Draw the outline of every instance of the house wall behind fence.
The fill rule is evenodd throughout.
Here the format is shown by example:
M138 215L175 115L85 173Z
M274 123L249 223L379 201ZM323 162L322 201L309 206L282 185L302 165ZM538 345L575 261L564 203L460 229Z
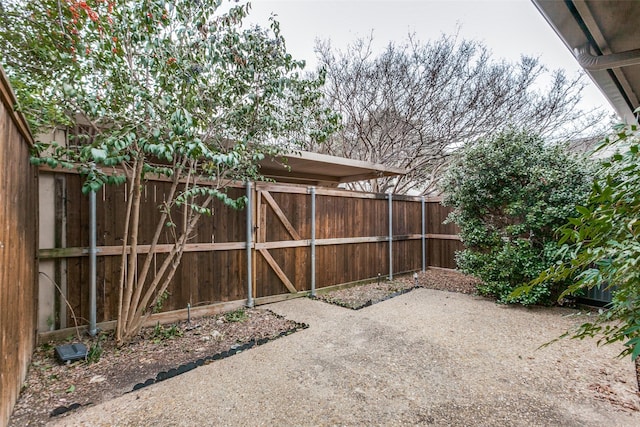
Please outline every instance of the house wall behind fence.
M37 264L37 253L38 229L37 224L38 170L29 163L31 138L23 118L13 112L14 98L4 74L0 67L0 335L0 426L7 423L25 377L35 341L37 299L36 284L38 271Z
M316 199L316 287L320 288L387 275L389 271L388 232L388 196L318 188ZM311 197L306 187L287 185L257 183L253 193L253 275L250 279L254 298L269 297L311 290ZM202 218L184 253L181 264L168 290L169 296L162 306L162 312L223 302L247 299L246 210L233 210L216 201L213 210L214 216ZM66 278L67 298L81 324L85 324L89 316L89 262L86 252L88 241L88 197L81 193L81 177L72 173L55 174L64 178L66 185L64 207L66 227L66 249L42 248L41 256L65 260ZM97 290L98 322L115 320L117 314L118 282L120 275L120 259L126 204L126 186L104 188L97 195L97 235L98 255ZM398 273L420 270L422 266L421 223L421 202L419 198L393 196L393 272ZM427 201L427 265L454 269L453 251L461 248L460 240L450 240L457 231L454 226L440 224L448 211L437 201ZM149 244L159 216L158 208L168 191L169 183L153 181L145 185L140 233L140 244ZM247 193L245 187L233 187L228 190L232 197L239 197ZM171 243L170 229L165 228L160 243ZM160 265L165 256L161 253L155 256L154 268ZM60 327L73 326L72 314L69 310L67 324ZM446 234L449 240L440 240L439 234Z

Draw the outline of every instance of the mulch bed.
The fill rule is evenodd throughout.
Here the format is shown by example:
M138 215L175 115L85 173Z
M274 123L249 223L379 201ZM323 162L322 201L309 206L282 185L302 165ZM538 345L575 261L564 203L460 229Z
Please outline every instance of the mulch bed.
M294 332L308 326L283 318L268 310L256 309L247 309L216 316L194 319L171 325L160 325L153 328L145 328L137 341L118 349L111 336L106 335L100 339L102 352L98 361L91 363L84 360L68 364L60 364L54 356L54 346L62 343L47 343L38 347L34 352L28 375L8 426L36 426L43 425L54 417L83 406L99 403L191 370ZM88 339L84 341L88 348L93 344Z
M347 288L326 293L320 293L314 298L318 300L354 310L358 310L379 302L386 300L410 291L414 289L414 285L408 283L397 281L383 281L379 282L366 283Z
M395 278L391 281L383 280L365 283L344 289L318 294L316 299L350 309L358 310L405 293L419 287L459 293L472 294L476 293L476 286L481 283L479 279L451 270L430 269L425 272L415 275L406 275Z

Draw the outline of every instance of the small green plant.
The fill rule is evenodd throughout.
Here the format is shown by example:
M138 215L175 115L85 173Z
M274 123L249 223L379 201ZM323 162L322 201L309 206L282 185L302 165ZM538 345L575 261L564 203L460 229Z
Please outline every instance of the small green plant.
M159 295L153 308L153 313L159 313L162 309L163 305L170 295L170 293L166 290Z
M172 325L168 327L163 326L158 322L154 328L152 336L152 341L157 344L163 341L183 336L183 331L176 325Z
M99 334L96 338L95 342L90 346L87 354L86 361L89 364L93 363L97 363L100 359L103 352L102 343L107 337L103 334Z
M55 321L54 317L50 315L51 316L48 316L46 321L48 329L52 332L55 328Z
M47 343L43 343L40 347L40 350L45 353L48 353L54 349L54 345L52 343L48 342Z
M224 317L227 322L242 322L246 320L248 316L245 310L241 308L241 309L236 310L225 314Z

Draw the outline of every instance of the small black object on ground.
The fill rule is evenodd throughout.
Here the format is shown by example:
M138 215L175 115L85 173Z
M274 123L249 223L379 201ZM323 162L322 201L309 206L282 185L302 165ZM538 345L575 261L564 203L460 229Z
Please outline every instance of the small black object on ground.
M88 352L86 345L79 343L74 343L72 344L68 344L62 345L55 347L55 355L58 360L62 363L72 362L79 360L86 359Z

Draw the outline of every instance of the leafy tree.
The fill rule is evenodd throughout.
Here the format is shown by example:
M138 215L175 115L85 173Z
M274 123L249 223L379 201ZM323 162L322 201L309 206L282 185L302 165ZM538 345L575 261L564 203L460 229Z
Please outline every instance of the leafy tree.
M515 295L535 292L537 288L560 281L572 281L561 297L599 286L613 291L613 300L608 309L604 311L592 322L585 323L570 334L575 338L600 336L599 345L622 341L625 347L621 355L629 355L638 363L640 352L640 245L638 238L640 230L640 132L636 126L621 126L615 128L615 134L605 140L599 150L619 150L599 166L589 198L574 212L575 216L560 228L559 253L562 259L541 273L532 283L517 290Z
M127 183L128 201L123 242L117 336L119 344L130 340L138 331L159 296L163 295L179 264L184 247L202 216L211 214L211 202L217 198L234 207L241 207L244 199L234 200L224 192L230 180L260 179L257 162L267 155L277 155L300 146L302 138L322 142L337 119L319 106L321 79L305 79L299 75L305 64L290 57L277 21L271 19L269 28L241 26L250 5L232 7L228 13L219 13L220 0L159 0L46 0L35 2L1 0L0 38L8 50L2 60L19 97L19 106L36 129L87 122L93 137L51 146L40 145L35 163L77 168L86 176L83 191L97 191L106 183ZM162 214L151 241L139 243L140 203L144 181L159 176L173 184L160 208ZM154 275L150 274L154 251L163 231L169 229L174 245ZM140 243L152 246L147 256L137 256Z
M405 168L409 171L405 176L385 178L356 184L356 189L401 193L416 189L425 194L432 192L452 153L461 146L489 136L511 124L549 139L563 139L567 136L588 136L595 132L600 140L604 133L595 125L601 123L602 111L581 111L579 104L585 82L583 77L571 77L561 70L548 71L536 58L522 56L519 62L514 63L492 57L490 49L480 42L462 39L456 35L444 35L434 41L422 42L411 35L404 43L389 43L379 55L371 47L372 39L358 39L344 51L337 50L328 42L318 42L316 49L320 65L328 73L324 90L328 106L342 115L342 128L320 146L309 145L309 149L335 155Z
M462 271L479 277L484 283L477 288L481 294L495 296L500 303L520 303L525 305L550 302L558 293L552 286L540 286L530 293L515 297L510 294L515 288L538 276L556 258L554 232L574 211L576 205L584 201L588 192L590 175L587 161L568 154L560 145L547 146L541 137L526 131L508 129L494 136L466 146L454 158L441 183L444 194L444 204L455 208L447 220L457 223L461 230L461 236L466 248L457 254L457 264Z

